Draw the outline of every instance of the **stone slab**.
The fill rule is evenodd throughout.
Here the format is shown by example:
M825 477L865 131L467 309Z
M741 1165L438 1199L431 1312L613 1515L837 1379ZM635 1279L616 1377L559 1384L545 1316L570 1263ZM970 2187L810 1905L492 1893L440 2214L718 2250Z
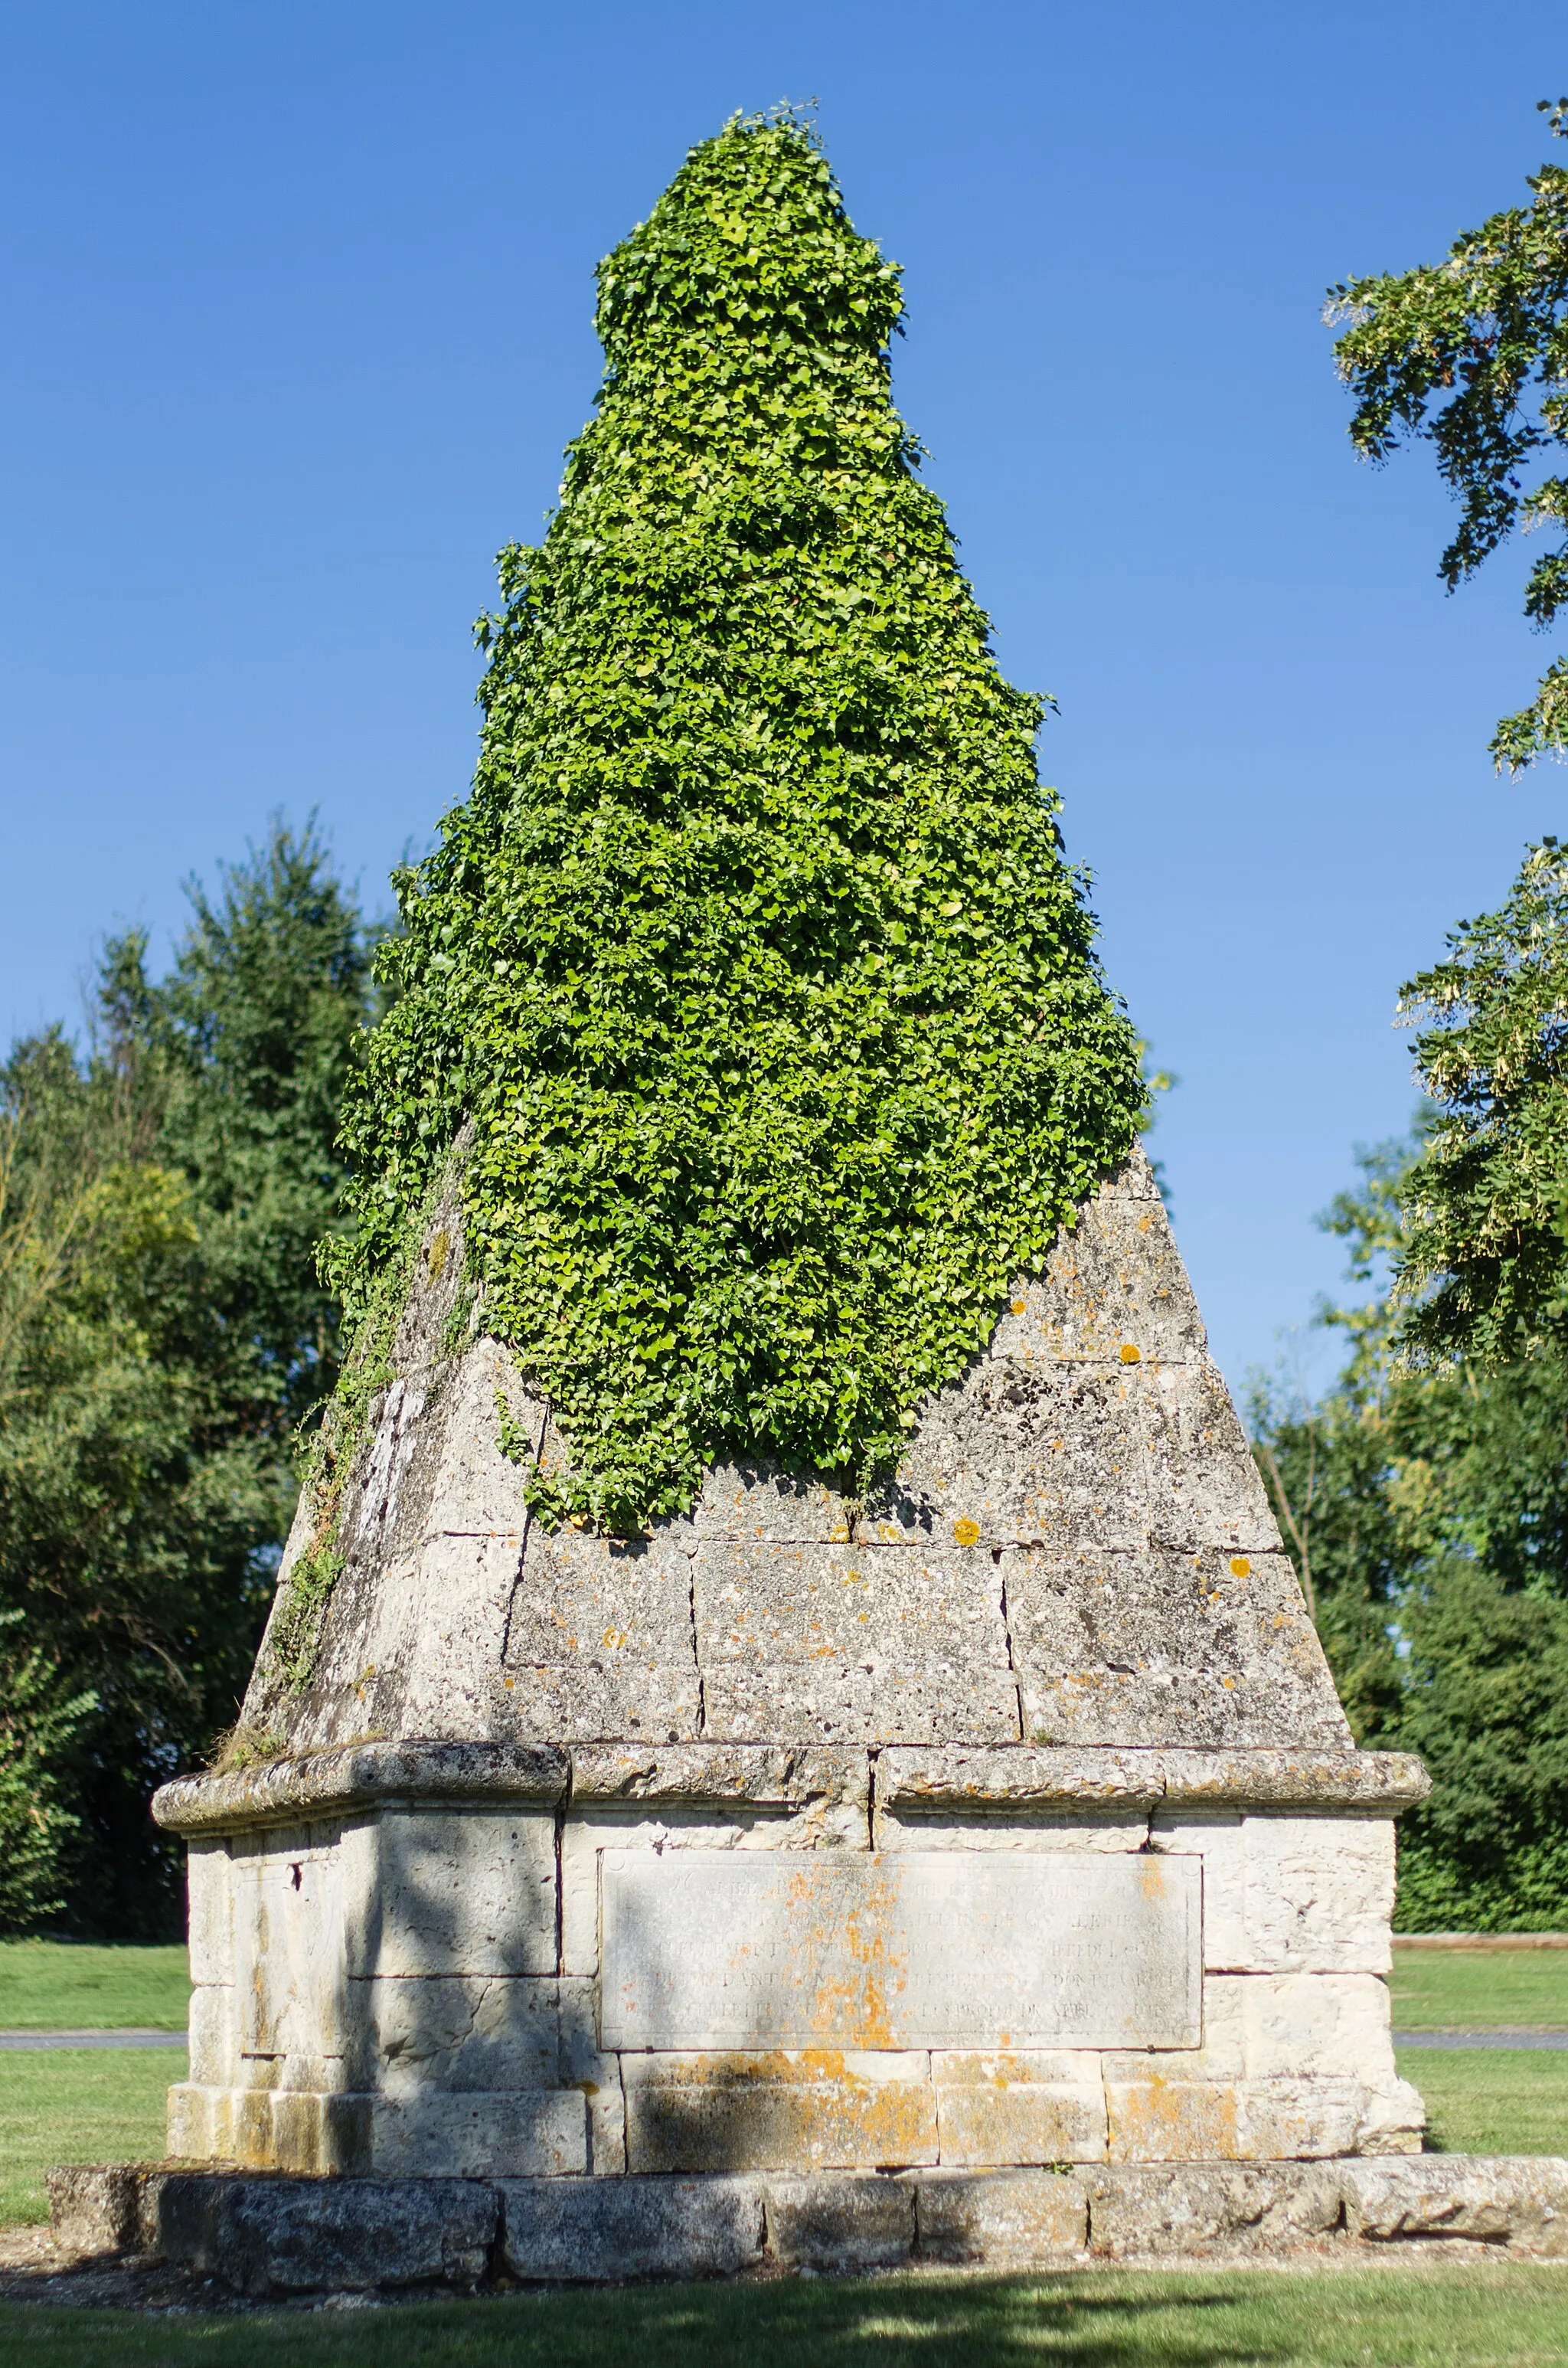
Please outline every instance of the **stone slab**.
M904 2078L899 2055L838 2060L826 2050L824 2061L793 2066L768 2057L741 2066L733 2057L686 2064L687 2078L665 2066L650 2079L633 2076L649 2058L623 2056L627 2169L630 2173L750 2171L809 2172L935 2164L939 2157L936 2097L926 2077Z
M1387 2248L1486 2246L1519 2258L1568 2259L1568 2160L1423 2156L1405 2159L1082 2166L1074 2169L915 2170L891 2177L727 2175L384 2180L184 2172L155 2166L73 2167L48 2174L53 2225L62 2250L75 2259L151 2252L251 2294L317 2294L425 2284L473 2285L492 2264L514 2280L556 2283L744 2274L768 2262L828 2270L891 2266L902 2258L913 2204L915 2258L1009 2268L1047 2267L1080 2259L1368 2260Z
M664 1854L606 1851L601 1858L601 2035L607 2048L1196 2046L1201 2032L1199 1862L1116 1853L780 1853L688 1850Z
M1017 1685L1006 1663L977 1668L962 1662L944 1667L937 1660L909 1666L889 1661L799 1660L756 1668L731 1661L710 1665L703 1678L704 1725L710 1734L743 1739L781 1736L802 1745L912 1744L949 1738L1004 1743L1017 1740L1020 1730Z
M501 2260L509 2276L527 2282L592 2283L651 2277L693 2278L734 2275L761 2263L765 2244L764 2191L755 2179L710 2177L500 2181L496 2184L502 2205Z
M518 1804L508 1812L480 1806L392 1807L345 1832L346 1887L353 1906L345 1918L346 1970L350 1976L519 1975L553 1974L556 1963L555 1824L551 1807Z
M780 2267L864 2271L897 2267L910 2258L915 2243L915 2191L905 2180L878 2175L767 2180L765 2189L767 2249Z

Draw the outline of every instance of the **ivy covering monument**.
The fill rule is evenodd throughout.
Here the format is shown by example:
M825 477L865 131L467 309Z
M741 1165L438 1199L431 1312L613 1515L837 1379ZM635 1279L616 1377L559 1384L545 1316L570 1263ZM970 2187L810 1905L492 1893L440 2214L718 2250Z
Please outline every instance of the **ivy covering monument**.
M1096 966L1092 921L1033 755L1043 701L1007 685L890 388L889 343L901 319L899 271L854 229L812 130L790 113L736 120L691 153L648 220L600 267L597 324L608 361L598 413L574 445L543 546L502 553L503 612L484 619L483 749L471 798L445 818L436 853L399 877L403 932L389 951L399 1002L373 1035L347 1119L359 1236L332 1269L360 1326L361 1352L322 1451L323 1506L358 1434L419 1218L463 1127L466 1253L487 1326L547 1398L573 1449L570 1468L529 1482L536 1512L623 1532L687 1508L716 1459L748 1452L858 1486L897 1459L923 1398L957 1376L992 1334L1012 1276L1038 1269L1063 1219L1131 1148L1144 1099L1136 1037Z

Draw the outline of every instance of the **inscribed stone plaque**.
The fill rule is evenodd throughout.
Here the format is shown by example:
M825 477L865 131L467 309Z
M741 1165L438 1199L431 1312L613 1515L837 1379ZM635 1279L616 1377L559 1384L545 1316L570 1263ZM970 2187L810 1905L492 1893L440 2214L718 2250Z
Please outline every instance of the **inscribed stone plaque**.
M868 1855L678 1850L602 1853L601 2042L609 2049L1181 2048L1201 2043L1201 1861L1198 1857L1103 1853L900 1852Z

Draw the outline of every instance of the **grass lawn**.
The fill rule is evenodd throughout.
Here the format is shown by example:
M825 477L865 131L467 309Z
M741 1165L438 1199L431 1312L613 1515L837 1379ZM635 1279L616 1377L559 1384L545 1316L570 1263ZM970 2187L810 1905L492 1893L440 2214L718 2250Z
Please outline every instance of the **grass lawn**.
M187 2025L189 1987L185 1946L106 1946L26 1941L0 1942L0 2027L52 2030L100 2027L140 2027L181 2030Z
M49 2216L43 2173L53 2165L74 2161L146 2160L165 2154L165 2097L169 2084L184 2077L185 2057L178 2050L93 2050L0 2052L0 2227L45 2222Z
M1421 2091L1429 2113L1428 2149L1440 2152L1568 2156L1568 2052L1415 2049L1396 2051L1399 2072Z
M687 2368L692 2360L767 2368L1020 2368L1054 2361L1087 2368L1239 2368L1249 2362L1262 2368L1542 2368L1568 2362L1568 2271L1439 2266L1370 2273L1088 2273L1006 2278L937 2276L553 2293L381 2310L221 2317L0 2306L0 2351L19 2368L376 2368L394 2350L401 2368Z
M1482 1951L1395 1949L1391 1983L1393 2025L1402 2029L1529 2027L1568 2028L1568 1950Z

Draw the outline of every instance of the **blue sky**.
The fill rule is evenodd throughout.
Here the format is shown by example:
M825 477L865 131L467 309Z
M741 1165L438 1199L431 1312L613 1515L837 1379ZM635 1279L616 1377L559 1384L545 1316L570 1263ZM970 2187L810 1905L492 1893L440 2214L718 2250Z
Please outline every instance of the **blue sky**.
M535 536L597 383L591 268L730 111L812 97L853 218L905 267L910 321L895 379L1011 677L1061 699L1042 746L1074 856L1093 867L1108 974L1180 1083L1156 1135L1213 1345L1233 1385L1283 1355L1321 1377L1333 1356L1305 1327L1341 1257L1311 1220L1350 1173L1352 1144L1402 1131L1414 1103L1406 1042L1390 1025L1396 985L1505 888L1526 837L1563 826L1562 775L1497 782L1483 750L1496 715L1524 703L1548 655L1518 616L1523 552L1450 600L1434 575L1451 512L1421 455L1375 473L1353 461L1319 309L1328 282L1437 256L1459 229L1509 203L1551 147L1533 103L1568 86L1562 12L1532 0L1202 5L753 6L217 5L50 3L0 19L0 287L7 326L0 416L0 1031L76 1018L96 941L132 919L170 945L184 876L240 852L275 808L320 816L369 900L466 786L476 731L471 619L489 601L495 548Z

